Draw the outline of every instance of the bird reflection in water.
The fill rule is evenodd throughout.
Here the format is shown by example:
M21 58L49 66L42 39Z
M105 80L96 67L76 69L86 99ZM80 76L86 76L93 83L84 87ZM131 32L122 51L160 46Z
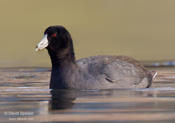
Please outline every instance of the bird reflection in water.
M55 110L60 110L72 108L73 104L74 105L73 101L76 99L78 92L77 90L66 90L63 89L59 90L52 90L50 91L51 95L51 100L49 102L49 111L51 112Z

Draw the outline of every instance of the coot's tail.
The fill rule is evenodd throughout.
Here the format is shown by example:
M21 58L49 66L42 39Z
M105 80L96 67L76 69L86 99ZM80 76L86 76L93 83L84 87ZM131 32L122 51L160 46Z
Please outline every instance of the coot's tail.
M152 84L153 81L157 75L157 72L155 71L150 71L152 72L148 73L148 84L146 88L149 88Z
M157 72L155 71L151 71L153 81L154 79L157 75Z

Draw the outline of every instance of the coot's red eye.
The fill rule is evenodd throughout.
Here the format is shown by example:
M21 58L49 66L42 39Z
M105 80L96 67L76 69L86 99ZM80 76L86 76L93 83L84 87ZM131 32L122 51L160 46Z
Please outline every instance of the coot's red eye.
M52 37L56 37L56 33L55 33L50 36Z

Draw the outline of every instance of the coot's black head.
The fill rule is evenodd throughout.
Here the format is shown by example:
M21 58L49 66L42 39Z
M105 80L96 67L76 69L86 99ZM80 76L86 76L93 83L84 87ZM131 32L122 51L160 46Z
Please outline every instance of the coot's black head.
M55 60L59 59L65 57L63 58L69 57L73 59L74 61L74 55L72 39L70 33L62 26L51 26L49 27L45 30L43 39L39 42L36 48L36 51L41 50L45 48L48 50L49 54L51 57L52 61Z
M41 40L37 46L36 50L41 50L45 48L50 49L48 50L56 51L61 50L67 48L69 47L67 46L72 45L69 43L72 43L72 40L70 35L68 31L62 26L51 26L49 27L45 30L43 39Z

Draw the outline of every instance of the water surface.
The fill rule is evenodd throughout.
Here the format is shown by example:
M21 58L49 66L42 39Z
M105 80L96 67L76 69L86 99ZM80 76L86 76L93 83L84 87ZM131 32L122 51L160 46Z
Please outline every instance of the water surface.
M174 123L175 121L175 69L166 67L158 68L149 68L152 70L158 70L158 75L156 79L155 79L151 88L147 89L131 89L99 90L90 90L86 91L82 90L52 90L48 89L49 85L50 73L50 68L34 68L1 68L0 71L0 122L7 123L17 123L21 122L30 123L39 123L37 122L47 123L114 123Z

